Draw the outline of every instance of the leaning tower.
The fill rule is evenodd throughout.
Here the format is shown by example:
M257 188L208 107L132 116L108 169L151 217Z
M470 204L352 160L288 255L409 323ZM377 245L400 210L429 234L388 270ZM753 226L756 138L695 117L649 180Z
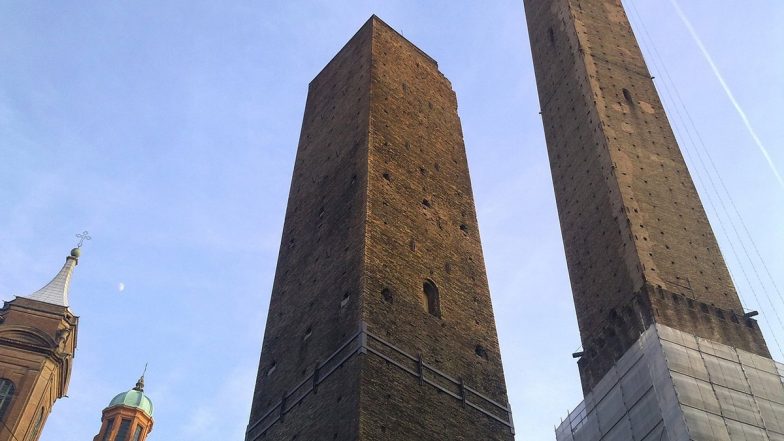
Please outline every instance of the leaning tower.
M554 187L583 350L577 354L585 399L556 431L559 440L784 440L784 366L773 362L757 323L744 311L620 0L528 0L524 1Z

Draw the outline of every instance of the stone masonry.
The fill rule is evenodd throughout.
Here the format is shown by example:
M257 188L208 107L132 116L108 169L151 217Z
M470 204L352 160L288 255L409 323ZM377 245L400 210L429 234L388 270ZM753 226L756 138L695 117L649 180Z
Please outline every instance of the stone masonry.
M433 60L374 15L310 84L286 216L246 440L349 440L514 440L488 284L486 276L455 93Z
M554 186L565 249L584 353L579 362L584 391L588 392L649 325L654 322L767 357L769 353L756 322L743 316L743 309L693 183L620 0L524 0Z

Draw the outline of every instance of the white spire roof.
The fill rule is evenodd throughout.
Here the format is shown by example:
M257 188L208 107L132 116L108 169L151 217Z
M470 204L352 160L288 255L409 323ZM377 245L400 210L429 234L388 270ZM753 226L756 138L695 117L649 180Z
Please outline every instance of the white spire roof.
M66 259L66 261L59 273L45 286L32 294L24 297L43 302L67 307L69 305L68 300L68 296L71 278L74 269L78 262L78 258L79 254L78 249L74 249Z

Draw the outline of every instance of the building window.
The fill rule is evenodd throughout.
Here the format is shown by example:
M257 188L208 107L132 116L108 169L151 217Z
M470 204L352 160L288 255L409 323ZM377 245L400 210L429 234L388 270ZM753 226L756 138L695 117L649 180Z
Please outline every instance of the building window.
M629 90L625 88L623 88L622 91L624 97L628 103L633 105L634 103L632 96Z
M426 280L423 284L423 290L421 299L423 308L432 315L436 317L441 317L439 297L439 292L437 287L434 282L430 280Z
M141 439L141 435L144 429L142 425L137 425L136 427L132 441L138 441Z
M122 419L121 423L114 441L128 441L129 436L130 434L130 430L131 420L127 419Z
M106 424L106 428L103 435L102 440L103 441L109 441L112 429L113 429L114 418L107 420Z
M38 412L34 420L31 431L29 433L25 441L33 441L37 440L41 427L44 412L44 408L41 408Z
M268 377L272 375L275 372L276 368L276 361L273 360L270 366L267 371L266 376Z
M3 420L5 414L9 407L14 396L15 390L15 386L10 380L6 379L0 379L0 421Z
M381 292L383 300L388 303L393 303L394 299L393 293L391 289L387 287L384 287Z

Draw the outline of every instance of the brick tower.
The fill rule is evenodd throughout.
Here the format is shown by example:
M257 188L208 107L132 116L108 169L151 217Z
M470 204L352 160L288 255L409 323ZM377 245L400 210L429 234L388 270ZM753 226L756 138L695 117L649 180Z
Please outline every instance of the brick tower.
M310 84L296 160L246 440L356 441L385 440L510 440L514 438L455 95L434 61L374 15Z
M737 423L760 427L778 418L771 418L768 401L752 406L758 419L737 417L733 403L750 398L733 396L738 388L746 392L762 387L750 378L734 380L747 386L731 388L718 365L737 372L753 370L771 384L772 402L784 403L781 379L756 322L746 316L620 0L524 0L555 194L583 348L578 361L586 400L565 423L568 429L585 422L586 428L574 431L575 439L599 439L615 430L616 439L726 439L737 439ZM649 381L635 377L636 384L650 384L653 390L647 399L658 398L659 419L641 423L630 396L643 400L623 382L644 373L642 367L651 368ZM620 426L611 426L609 416L595 410L598 402L617 392L622 398L618 414L628 416ZM691 401L695 386L706 388L704 402ZM767 431L784 430L784 407L780 407L782 427L769 425ZM677 415L682 415L687 427L679 426ZM707 436L698 427L716 429ZM670 407L682 409L669 415L664 411ZM571 439L562 431L558 439ZM687 368L678 364L685 356Z
M69 308L68 298L71 277L78 262L80 250L76 248L71 251L59 273L45 286L29 296L19 296L5 303L0 313L0 441L37 441L56 400L66 395L70 378L77 339L78 319Z

